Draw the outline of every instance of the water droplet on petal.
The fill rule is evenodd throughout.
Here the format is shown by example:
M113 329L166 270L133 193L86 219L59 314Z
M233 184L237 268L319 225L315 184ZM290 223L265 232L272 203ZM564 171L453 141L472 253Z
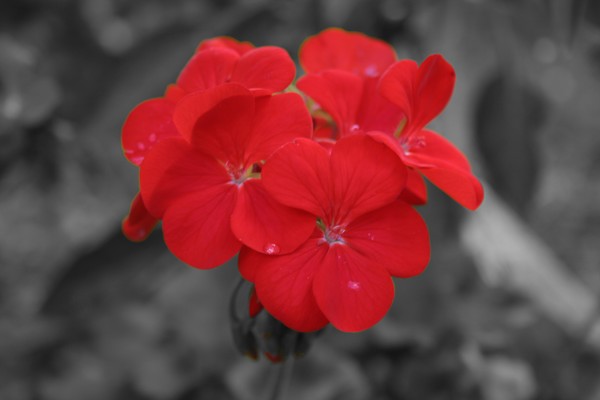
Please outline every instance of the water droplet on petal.
M350 132L356 132L360 130L360 126L357 124L353 124L350 128Z
M375 239L374 234L369 232L367 235L367 238L372 241Z
M144 150L146 146L145 145L143 142L138 142L137 144L137 148L140 150Z
M367 67L366 67L364 71L365 75L369 77L376 77L379 73L376 65L371 65Z
M347 285L349 289L356 290L360 290L361 287L360 282L352 281L348 281L348 283Z
M274 243L267 243L264 248L264 252L268 255L276 255L280 253L280 249L279 246Z
M155 133L151 133L148 138L148 139L151 143L156 142L157 138L157 135Z
M143 162L144 158L144 156L134 156L130 158L131 162L132 162L137 165L139 165Z

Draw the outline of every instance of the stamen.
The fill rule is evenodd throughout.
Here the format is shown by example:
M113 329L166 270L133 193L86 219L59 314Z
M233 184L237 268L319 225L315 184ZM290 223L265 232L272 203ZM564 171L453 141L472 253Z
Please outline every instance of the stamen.
M336 244L346 244L345 239L344 241L343 235L346 231L345 226L343 225L336 225L330 228L326 227L324 230L324 235L323 240L331 245Z

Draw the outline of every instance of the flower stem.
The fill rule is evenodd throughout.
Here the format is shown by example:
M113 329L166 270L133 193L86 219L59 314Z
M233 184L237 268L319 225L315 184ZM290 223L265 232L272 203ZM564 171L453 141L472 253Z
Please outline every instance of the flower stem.
M294 358L291 354L290 356L286 357L285 361L278 365L277 364L277 368L274 385L269 400L282 400L287 398L286 393L290 385L293 370L294 362Z

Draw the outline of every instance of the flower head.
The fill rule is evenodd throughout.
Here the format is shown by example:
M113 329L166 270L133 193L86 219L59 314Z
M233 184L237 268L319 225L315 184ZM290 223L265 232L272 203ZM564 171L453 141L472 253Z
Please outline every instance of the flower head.
M339 29L328 29L306 40L300 51L300 62L306 73L296 84L311 100L292 92L284 93L296 75L294 63L282 48L259 47L224 36L202 42L173 85L168 86L163 96L142 102L130 113L123 127L122 140L125 157L140 169L140 189L122 226L130 240L143 240L157 223L162 220L164 239L171 252L187 264L202 269L217 267L239 253L238 265L242 277L254 284L247 319L234 318L233 334L240 349L254 357L260 352L275 360L283 360L300 343L296 332L317 332L329 323L345 332L363 331L377 323L386 313L395 297L392 277L406 278L422 273L431 257L427 227L412 205L427 202L424 176L465 207L473 210L480 205L484 193L465 156L445 138L427 129L427 125L443 111L451 96L456 76L451 65L439 55L429 56L421 65L409 60L397 61L393 47L375 38ZM275 340L261 342L260 337L286 331ZM268 320L267 329L254 329L259 319Z

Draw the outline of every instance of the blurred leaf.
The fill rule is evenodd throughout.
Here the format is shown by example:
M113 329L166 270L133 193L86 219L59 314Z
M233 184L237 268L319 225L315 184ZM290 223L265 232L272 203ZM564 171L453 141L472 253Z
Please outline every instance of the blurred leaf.
M116 398L116 387L112 373L95 355L85 350L79 348L75 348L70 352L65 354L55 374L44 374L40 381L39 386L40 398L47 400L79 400L83 399L92 400L103 400L112 398Z
M480 367L481 384L483 395L486 400L527 400L535 398L537 386L531 367L521 360L500 356L495 356L487 358Z
M570 2L571 6L570 13L569 25L568 38L567 38L569 46L572 47L582 24L587 6L588 0L571 0ZM596 0L591 2L598 2Z
M53 79L44 77L37 77L31 81L26 82L22 89L22 112L20 118L25 126L31 126L39 123L45 119L49 118L51 114L58 106L61 100L61 92L59 87Z
M571 0L567 1L561 0L547 0L546 5L550 12L553 23L551 27L554 33L559 37L561 42L570 50L573 46L574 42L586 12L588 0ZM598 2L595 0L590 3Z
M546 105L541 97L533 89L510 74L505 73L492 77L485 85L478 100L475 118L475 139L490 177L490 183L507 202L517 210L521 212L525 211L533 195L539 174L539 152L537 148L537 136L546 111Z
M584 11L584 16L586 20L600 30L600 1L587 1L586 7Z
M537 309L554 321L568 333L576 337L584 336L588 343L600 350L600 322L596 320L597 297L587 286L572 275L568 268L542 240L497 196L491 187L486 186L486 201L477 212L469 215L461 229L461 243L474 259L483 278L487 283L530 299Z

